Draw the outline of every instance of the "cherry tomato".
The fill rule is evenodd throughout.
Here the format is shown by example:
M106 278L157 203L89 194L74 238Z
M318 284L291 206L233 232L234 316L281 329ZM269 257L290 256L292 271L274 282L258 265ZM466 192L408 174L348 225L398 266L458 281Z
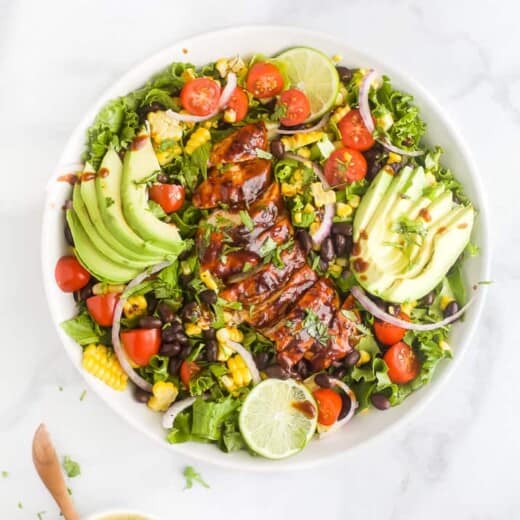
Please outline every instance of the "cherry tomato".
M83 267L75 257L71 256L63 256L57 261L55 268L55 280L60 289L65 292L74 292L79 290L86 286L90 279L90 275L87 270Z
M166 213L171 213L177 211L182 208L185 200L185 190L183 186L174 184L164 184L158 183L153 185L150 187L149 194L150 198L155 202L159 204Z
M321 388L314 391L313 395L318 404L318 422L325 426L330 426L336 422L340 414L342 406L342 400L338 393L331 389L325 388Z
M367 164L365 158L359 151L349 148L340 148L332 153L325 164L324 171L324 175L331 186L338 186L346 183L349 184L363 179L367 172Z
M150 360L154 355L158 354L161 343L161 334L159 329L133 329L121 333L121 340L128 356L134 363L140 366L145 366L149 364Z
M212 79L203 77L194 79L187 82L183 87L181 91L180 98L182 106L191 114L199 116L205 116L210 114L217 109L221 91L220 85Z
M227 108L234 110L236 115L235 122L238 122L244 119L248 112L249 102L248 97L245 91L241 88L237 87L233 93L227 105Z
M311 112L311 106L308 98L304 92L296 88L292 88L283 92L280 97L280 104L284 109L285 114L279 121L285 126L294 126L303 123L309 116Z
M409 382L416 378L420 371L420 363L412 348L404 342L398 342L388 349L383 358L388 367L388 374L392 382L399 384L404 384Z
M189 386L189 383L192 377L200 372L201 368L195 362L191 361L184 361L181 366L180 371L180 377L183 384L187 387Z
M107 327L111 326L113 321L114 311L120 295L116 293L108 293L106 294L92 296L86 299L86 303L88 310L92 317L100 326Z
M373 325L375 335L378 340L385 345L389 346L394 344L402 340L407 330L401 327L376 319ZM410 318L405 313L399 312L399 318L406 321L410 321Z
M278 68L274 64L263 62L261 63L255 63L249 70L246 83L248 91L252 93L254 97L261 99L271 97L282 91L284 85L283 78Z
M354 109L350 111L339 121L338 126L342 139L344 145L350 148L361 151L365 151L371 148L375 142L370 132L365 125L359 111Z

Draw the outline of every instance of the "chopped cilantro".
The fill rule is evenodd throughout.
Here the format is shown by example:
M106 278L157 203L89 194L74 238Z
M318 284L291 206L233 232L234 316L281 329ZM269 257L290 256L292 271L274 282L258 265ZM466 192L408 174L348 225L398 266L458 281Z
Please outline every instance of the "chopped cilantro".
M241 271L245 273L251 271L252 267L253 269L253 264L252 264L249 262L245 262Z
M277 246L277 243L270 237L268 237L262 244L259 249L259 253L262 258L265 258L267 255L275 250Z
M63 460L62 466L66 473L69 478L73 478L80 475L81 471L80 470L80 465L69 457L70 456L65 456Z
M243 210L241 210L239 214L242 221L242 222L247 229L248 231L252 231L254 229L254 225L253 221L247 211Z
M46 511L41 511L37 513L37 516L38 520L43 520L43 517L46 513Z
M3 478L7 478L9 475L8 471L5 471L5 470L1 472L1 474Z
M85 391L84 389L83 391L80 395L79 400L82 401L83 401L87 393L86 389Z
M184 467L183 475L186 480L186 485L184 489L189 489L193 487L193 483L196 482L202 486L206 488L210 487L203 479L201 475L191 466Z
M307 331L310 336L317 340L320 344L325 345L329 339L328 330L326 324L321 321L319 317L314 311L310 309L306 309L306 315L303 322L303 326Z
M22 502L18 502L17 506L18 506L19 509L23 509L23 505Z
M114 199L110 197L105 197L105 203L107 208L111 206L115 203Z
M263 159L271 160L273 159L273 155L270 153L266 151L259 148L256 148L255 152L257 157Z

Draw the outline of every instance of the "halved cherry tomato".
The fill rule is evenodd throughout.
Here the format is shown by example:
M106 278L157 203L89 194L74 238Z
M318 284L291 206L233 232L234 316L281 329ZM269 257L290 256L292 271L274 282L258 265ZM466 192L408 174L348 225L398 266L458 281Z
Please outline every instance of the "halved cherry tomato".
M392 382L399 384L404 384L409 382L416 378L420 371L420 363L413 349L406 342L398 342L388 349L383 358L388 367L388 374Z
M378 341L388 346L392 345L402 340L406 332L404 328L376 319L373 325L375 335ZM398 316L401 320L410 321L410 318L404 313L400 312Z
M325 388L321 388L314 391L313 395L318 404L318 423L319 423L325 426L330 426L336 422L340 414L342 406L342 400L338 393L331 389Z
M194 115L201 116L209 115L217 109L221 91L220 85L212 79L203 77L194 79L187 82L183 87L180 94L181 105L189 112Z
M246 83L248 91L252 93L254 97L261 99L271 97L282 91L284 85L283 78L278 68L270 63L262 62L260 63L255 63L249 70Z
M115 308L119 298L119 294L115 293L108 293L106 294L92 296L86 299L86 303L88 310L92 317L100 326L107 327L112 325Z
M342 139L344 145L353 149L361 151L365 151L371 148L375 142L371 134L364 123L359 110L354 109L351 110L339 121L338 126Z
M249 103L248 97L245 91L241 88L237 87L233 93L227 105L227 108L234 110L236 115L235 118L235 122L238 122L244 119L247 114Z
M159 204L166 213L171 213L177 211L182 208L185 200L185 190L183 186L174 184L164 184L159 183L151 185L149 192L149 195L152 200Z
M284 109L285 114L279 121L285 126L294 126L303 123L309 116L311 112L311 106L308 98L304 92L296 88L292 88L283 92L280 97L280 104Z
M160 329L133 329L121 333L121 340L125 350L130 359L136 364L140 366L145 366L149 364L150 360L154 355L158 354L161 343L161 336Z
M90 279L90 274L79 262L74 256L63 256L57 261L55 268L55 280L60 289L65 292L72 292L80 290L87 285Z
M337 186L347 183L349 184L363 179L367 172L367 165L366 160L360 152L351 148L340 148L332 153L325 164L324 171L324 175L331 186Z
M181 366L180 371L180 377L183 384L187 387L189 386L189 383L192 377L200 372L201 368L195 362L191 361L184 361Z

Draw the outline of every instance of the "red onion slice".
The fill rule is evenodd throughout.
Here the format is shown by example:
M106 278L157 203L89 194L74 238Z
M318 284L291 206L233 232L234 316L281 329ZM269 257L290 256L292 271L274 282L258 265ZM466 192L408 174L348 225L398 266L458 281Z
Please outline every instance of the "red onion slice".
M231 72L227 76L227 82L221 94L219 101L219 108L224 109L227 105L229 101L237 86L237 77L235 73Z
M351 287L351 293L365 309L375 317L390 324L400 327L407 330L425 331L429 331L437 329L447 325L457 320L471 306L475 299L475 297L473 297L458 311L452 315L440 321L429 324L421 324L408 322L395 317L387 313L378 307L366 294L361 287L357 286Z
M346 416L332 425L328 430L321 433L320 438L337 430L350 421L354 417L355 412L359 405L357 398L355 394L350 387L340 380L335 378L330 378L333 385L340 387L351 400L351 406L349 411Z
M317 231L313 234L311 236L314 245L319 246L325 239L330 233L333 222L333 218L335 214L335 203L325 204L324 212L320 226Z
M411 151L404 150L391 144L387 141L382 139L381 140L377 140L380 144L390 151L398 154L412 157L416 157L424 154L424 151L421 150Z
M360 87L359 94L359 108L360 114L367 129L372 133L375 129L369 104L369 93L370 87L373 81L377 78L378 74L374 69L370 69L363 79Z
M325 189L330 189L331 187L328 182L324 175L322 168L317 163L292 152L285 152L283 156L285 158L291 159L302 163L310 166L313 170L315 174L322 183Z
M171 405L169 409L164 413L162 420L162 426L166 429L172 428L176 417L183 411L193 405L197 397L188 397L180 401L178 401Z
M114 315L112 325L112 342L115 353L123 370L134 383L140 388L148 392L152 392L152 385L144 379L133 369L128 360L125 352L120 340L120 320L122 313L124 303L126 300L125 292L138 285L147 278L152 275L170 265L171 261L164 261L142 272L128 284L125 290L119 299L114 311Z
M186 122L191 122L193 123L202 122L212 118L218 113L218 110L214 111L209 114L205 116L200 116L175 112L169 109L165 112L170 118L177 121Z
M255 362L250 352L244 347L239 343L235 342L231 340L227 340L225 344L229 348L240 355L243 359L249 370L251 374L253 383L256 385L261 381L260 375Z
M282 129L278 128L274 131L278 134L287 135L293 135L297 134L306 133L319 130L325 126L328 121L330 114L325 114L318 122L318 123L311 127L299 129L292 129L294 130L286 129Z

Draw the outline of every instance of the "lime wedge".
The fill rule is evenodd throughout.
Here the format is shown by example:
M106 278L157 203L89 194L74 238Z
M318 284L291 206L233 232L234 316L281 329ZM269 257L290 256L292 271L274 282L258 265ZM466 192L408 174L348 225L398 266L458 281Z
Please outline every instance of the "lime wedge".
M258 454L270 459L281 459L292 455L303 449L311 439L316 429L317 419L317 407L313 396L305 386L291 379L285 380L267 379L256 386L249 394L243 404L239 418L239 424L240 430L248 446Z
M306 121L310 121L320 117L332 107L337 97L340 81L334 64L331 59L321 52L309 47L293 47L276 56L276 60L282 62L290 82L290 86L298 88L306 93L309 99L311 107L311 114Z

